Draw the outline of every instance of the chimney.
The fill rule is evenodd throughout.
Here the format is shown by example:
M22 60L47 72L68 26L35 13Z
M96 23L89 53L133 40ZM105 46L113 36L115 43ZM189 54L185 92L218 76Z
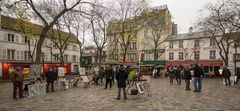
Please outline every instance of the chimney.
M191 26L189 29L189 34L192 34L193 32L193 28Z
M174 24L173 22L172 27L172 35L177 35L178 31L177 33L177 24Z

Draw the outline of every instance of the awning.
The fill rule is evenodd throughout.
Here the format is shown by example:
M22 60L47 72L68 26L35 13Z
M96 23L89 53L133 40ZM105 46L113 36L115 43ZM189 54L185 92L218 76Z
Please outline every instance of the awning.
M166 66L180 66L189 65L196 64L196 61L167 61L165 65ZM223 66L223 61L221 60L212 61L210 60L200 60L199 63L200 66Z
M155 61L144 61L143 60L142 65L150 64L154 65L155 63ZM156 60L156 65L164 65L166 61L162 60L158 60L157 62Z

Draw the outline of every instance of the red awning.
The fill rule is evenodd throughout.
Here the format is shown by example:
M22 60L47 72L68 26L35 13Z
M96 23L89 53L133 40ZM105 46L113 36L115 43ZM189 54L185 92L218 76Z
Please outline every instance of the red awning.
M165 65L166 66L180 66L189 65L196 64L196 61L167 61ZM216 61L202 60L203 61L199 61L199 65L202 66L223 66L223 61Z

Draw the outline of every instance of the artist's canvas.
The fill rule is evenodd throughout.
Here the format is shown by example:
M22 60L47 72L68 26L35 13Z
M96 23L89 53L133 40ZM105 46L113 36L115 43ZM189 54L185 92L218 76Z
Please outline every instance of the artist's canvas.
M83 82L90 82L87 76L82 76Z
M80 71L80 75L86 75L86 71L85 68L81 68L79 69Z
M48 83L42 83L37 86L39 86L39 90L41 95L46 94L46 84Z
M30 78L40 78L41 70L40 72L41 68L41 65L38 65L34 64L30 66Z
M30 85L28 86L29 96L30 98L34 96L40 95L40 92L38 84L33 84L35 85Z
M58 76L61 77L65 76L64 72L64 68L62 67L58 67Z
M141 83L137 83L137 87L139 94L143 94L144 92L144 91L143 87Z

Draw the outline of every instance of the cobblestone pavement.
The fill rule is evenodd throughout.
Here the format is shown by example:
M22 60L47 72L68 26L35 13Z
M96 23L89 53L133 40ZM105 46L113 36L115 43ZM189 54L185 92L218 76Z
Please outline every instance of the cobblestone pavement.
M152 98L145 95L128 95L128 100L115 100L117 91L116 85L111 89L104 90L102 86L97 86L93 85L89 88L70 88L69 90L62 92L56 92L38 96L32 98L28 98L13 100L11 96L12 87L12 83L0 83L0 111L61 111L240 111L240 85L230 86L222 86L222 79L204 79L203 84L202 93L195 93L191 90L192 91L185 91L184 88L185 82L182 83L182 85L169 85L169 79L151 79Z

